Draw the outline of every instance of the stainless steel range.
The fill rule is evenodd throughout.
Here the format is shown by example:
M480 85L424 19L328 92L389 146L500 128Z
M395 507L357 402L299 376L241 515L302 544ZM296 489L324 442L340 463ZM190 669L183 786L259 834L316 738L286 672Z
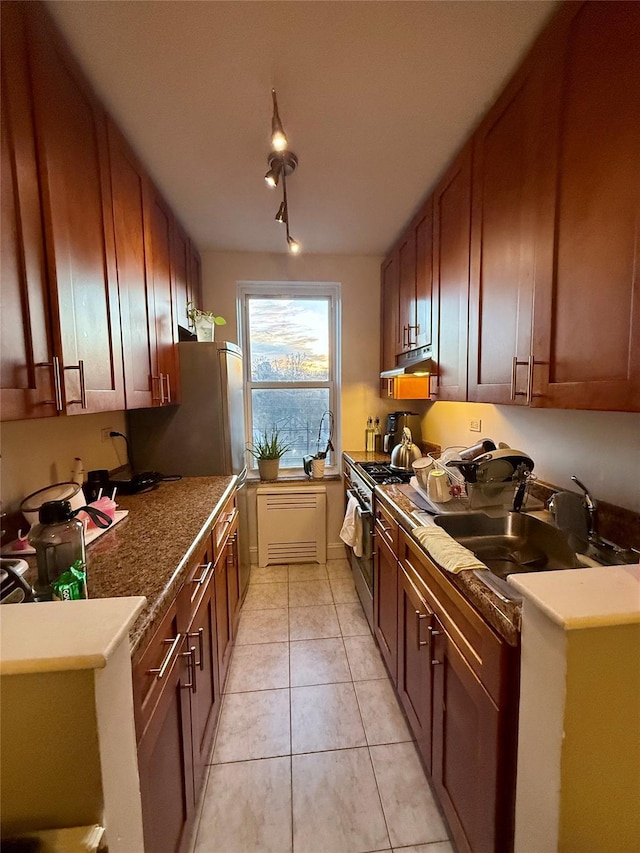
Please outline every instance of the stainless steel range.
M350 548L350 563L357 591L372 632L373 630L374 554L374 538L375 528L373 512L373 491L376 484L409 482L411 474L392 470L389 464L381 463L360 463L355 465L349 465L345 475L350 483L347 493L355 498L358 504L357 510L358 518L362 526L362 555L357 556L354 549Z

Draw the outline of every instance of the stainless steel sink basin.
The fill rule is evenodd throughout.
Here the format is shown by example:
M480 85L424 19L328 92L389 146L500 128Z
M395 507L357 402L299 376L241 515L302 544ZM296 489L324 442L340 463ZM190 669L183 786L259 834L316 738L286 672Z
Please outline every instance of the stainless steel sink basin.
M444 529L457 541L473 552L497 577L504 578L513 573L574 568L581 566L564 533L560 530L538 518L525 514L512 512L503 517L492 518L482 513L476 513L443 515L435 517L435 523Z

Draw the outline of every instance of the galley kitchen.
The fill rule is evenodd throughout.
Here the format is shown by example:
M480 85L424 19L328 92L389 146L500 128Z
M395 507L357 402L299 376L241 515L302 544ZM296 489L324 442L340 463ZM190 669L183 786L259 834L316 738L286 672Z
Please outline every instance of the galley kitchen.
M640 52L640 7L636 2L483 2L95 3L1 2L2 92L1 436L2 466L0 829L5 849L81 850L117 853L361 853L405 850L426 853L540 853L635 850L640 833L640 330Z

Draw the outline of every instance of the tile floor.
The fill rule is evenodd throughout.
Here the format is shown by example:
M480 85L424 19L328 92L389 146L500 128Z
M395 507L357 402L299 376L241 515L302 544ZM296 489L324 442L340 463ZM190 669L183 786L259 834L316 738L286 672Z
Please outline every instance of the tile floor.
M198 827L194 834L194 853L389 853L454 853L418 760L414 745L357 597L347 560L334 560L325 565L307 564L253 568L229 673Z

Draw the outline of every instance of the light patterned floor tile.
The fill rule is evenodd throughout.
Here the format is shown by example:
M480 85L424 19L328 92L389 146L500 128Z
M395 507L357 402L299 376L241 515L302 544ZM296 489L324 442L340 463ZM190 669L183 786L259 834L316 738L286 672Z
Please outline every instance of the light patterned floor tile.
M367 739L369 745L392 743L411 741L412 737L397 700L390 681L386 679L377 679L369 681L356 681L354 685Z
M292 756L294 850L304 853L361 853L388 848L389 840L367 749L361 748Z
M255 584L263 583L284 582L288 581L288 565L270 565L265 567L251 566L250 583Z
M327 580L328 577L326 565L315 563L306 563L302 564L294 564L289 566L288 571L288 578L290 582L295 582L313 580Z
M268 609L282 609L288 607L288 582L274 582L272 583L266 583L250 584L245 599L243 606L243 611L250 611Z
M273 609L249 611L242 610L236 641L237 646L253 644L287 641L289 628L288 609Z
M291 745L293 753L301 753L366 746L366 741L364 731L353 685L349 683L339 683L314 686L293 688L291 692L291 728L292 736Z
M387 679L388 675L378 648L373 638L370 636L343 637L353 681L359 681L377 679Z
M355 585L352 577L350 578L330 578L331 591L333 596L333 600L337 604L358 602L359 600Z
M399 847L448 840L447 833L417 755L414 745L411 742L369 747L392 846Z
M225 688L225 693L248 692L289 687L289 643L279 643L239 646L234 649L229 672Z
M241 693L231 693L225 695L218 725L212 763L225 763L286 755L290 754L291 749L290 730L290 698L288 689Z
M450 842L445 841L419 845L412 845L394 849L391 853L455 853L455 852Z
M332 604L333 600L329 583L327 579L320 579L318 580L313 580L294 582L289 582L289 606L294 607L315 606Z
M349 603L336 605L336 609L342 635L345 636L370 636L371 632L360 602Z
M291 758L289 756L229 764L214 765L210 768L206 794L198 831L194 853L291 853Z
M337 637L341 635L335 607L332 603L328 605L294 608L289 608L289 639L294 640L315 639L333 637Z
M292 641L290 647L291 686L295 687L329 683L346 682L351 681L351 676L344 647L343 640L338 638Z

